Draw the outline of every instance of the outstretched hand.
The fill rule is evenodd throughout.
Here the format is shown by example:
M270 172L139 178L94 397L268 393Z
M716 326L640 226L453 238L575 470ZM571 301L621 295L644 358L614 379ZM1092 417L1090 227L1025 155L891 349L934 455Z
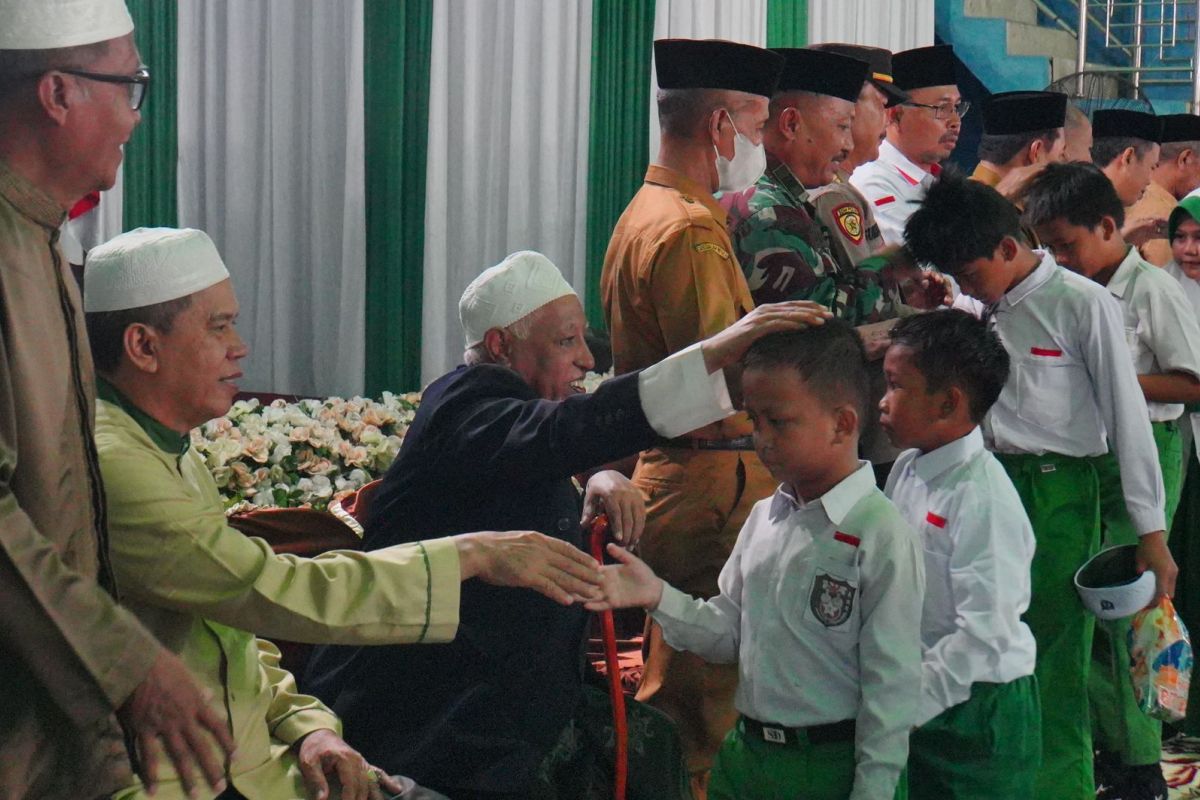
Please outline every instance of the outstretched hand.
M1168 220L1163 217L1138 217L1125 220L1121 233L1126 242L1136 247L1140 247L1150 241L1156 239L1165 239L1168 232Z
M703 341L701 347L707 370L710 374L738 363L751 345L764 336L776 332L797 330L822 324L832 315L829 310L819 304L808 301L789 301L759 306L724 330Z
M563 605L598 598L601 578L597 562L590 556L567 543L533 531L517 531L505 533L489 532L464 533L453 537L459 552L461 579L476 577L492 585L533 589Z
M611 543L607 547L607 553L619 563L602 566L601 597L585 602L585 608L591 611L602 611L619 608L640 607L653 611L661 600L664 582L654 574L652 569L636 556L618 545Z

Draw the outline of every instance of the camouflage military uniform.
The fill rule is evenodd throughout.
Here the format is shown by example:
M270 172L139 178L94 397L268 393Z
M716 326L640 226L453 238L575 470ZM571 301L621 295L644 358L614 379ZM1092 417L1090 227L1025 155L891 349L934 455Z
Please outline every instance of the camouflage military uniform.
M833 247L831 231L818 221L814 197L783 163L772 159L766 172L751 189L721 197L721 205L729 211L731 240L756 304L793 300L811 300L827 307L838 317L856 325L880 321L893 317L891 292L885 293L880 277L886 259L871 259L856 264L845 247ZM867 234L861 230L862 213L856 216L844 210L839 227L852 231L857 227L865 240Z

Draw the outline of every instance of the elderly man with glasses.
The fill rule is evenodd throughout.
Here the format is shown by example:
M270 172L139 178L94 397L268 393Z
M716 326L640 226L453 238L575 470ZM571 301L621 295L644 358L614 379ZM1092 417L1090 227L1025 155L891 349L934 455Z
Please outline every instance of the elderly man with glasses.
M850 177L850 182L873 204L875 216L884 239L889 244L902 244L904 226L941 170L940 163L949 157L957 143L962 119L970 108L969 102L963 100L956 84L955 57L949 45L913 49L893 56L893 74L895 85L909 95L909 101L888 110L886 140L881 144L878 159L858 167Z
M118 604L108 554L105 496L92 437L96 390L79 296L59 245L59 230L70 207L83 195L113 186L125 143L140 120L139 109L149 80L133 42L133 22L122 0L0 0L0 287L0 671L7 687L0 725L0 797L52 799L101 796L130 782L130 756L140 751L143 777L151 784L164 751L189 781L199 771L214 787L222 784L221 758L233 747L232 739L181 661ZM125 726L124 738L113 712Z

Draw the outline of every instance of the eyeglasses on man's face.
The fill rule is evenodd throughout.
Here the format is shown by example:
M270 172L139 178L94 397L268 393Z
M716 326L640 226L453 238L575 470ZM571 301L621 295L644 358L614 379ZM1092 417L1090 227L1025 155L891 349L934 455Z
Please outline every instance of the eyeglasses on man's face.
M948 102L938 105L923 104L911 101L904 105L932 110L935 118L941 120L948 119L953 115L961 119L966 116L971 106L970 101L962 100L957 103L952 103Z
M146 67L142 66L133 75L124 75L92 72L70 68L61 68L56 71L94 81L127 85L130 108L135 111L139 111L145 99L150 83L150 73Z

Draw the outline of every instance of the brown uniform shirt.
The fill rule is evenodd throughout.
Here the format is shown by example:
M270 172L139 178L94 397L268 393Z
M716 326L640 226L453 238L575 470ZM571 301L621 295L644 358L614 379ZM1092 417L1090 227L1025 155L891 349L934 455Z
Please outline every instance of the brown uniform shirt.
M1152 180L1148 185L1142 197L1132 206L1126 209L1126 219L1130 220L1142 217L1167 219L1177 204L1175 197L1167 190ZM1160 267L1164 266L1172 260L1172 253L1169 240L1165 238L1156 238L1148 241L1138 248L1143 259Z
M619 374L649 366L678 351L723 330L753 308L753 301L726 229L727 216L708 190L684 176L659 165L649 166L644 184L618 220L606 254L601 280L603 304L611 336L615 371ZM694 432L702 438L732 438L750 433L750 424L743 413Z
M54 200L0 163L0 669L6 693L0 721L0 797L75 798L103 795L129 782L129 767L112 710L125 700L148 671L159 650L158 642L96 582L98 578L109 585L103 494L92 436L94 417L93 370L78 291L56 241L64 213Z

